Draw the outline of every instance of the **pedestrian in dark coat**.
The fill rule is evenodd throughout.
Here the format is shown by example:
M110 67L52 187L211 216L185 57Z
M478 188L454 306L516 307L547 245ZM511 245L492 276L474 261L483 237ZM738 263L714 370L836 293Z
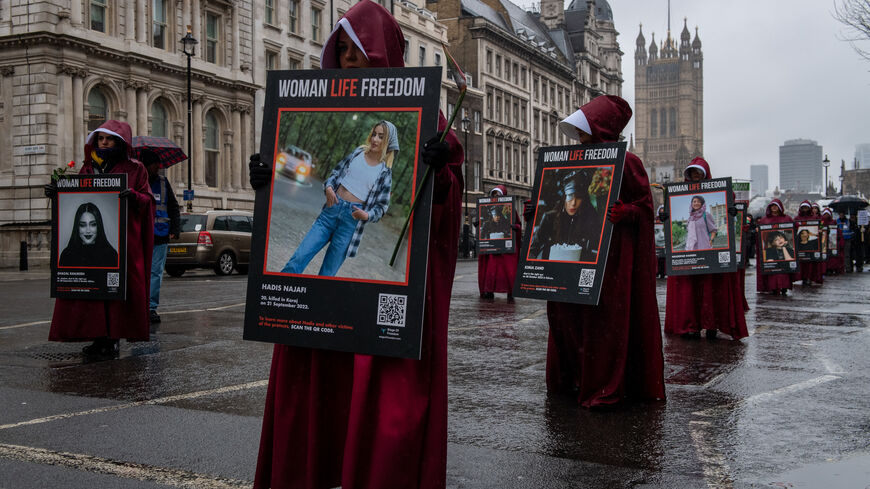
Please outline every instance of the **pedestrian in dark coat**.
M159 323L161 319L157 311L167 255L169 241L180 236L180 207L169 180L165 176L160 174L161 161L159 157L155 152L148 149L143 149L138 153L148 173L149 185L155 199L154 240L150 278L149 318L151 323Z
M128 189L121 192L120 198L128 199L126 299L100 301L64 299L56 299L49 335L50 341L94 341L83 349L84 354L110 356L118 353L119 339L131 341L148 341L150 336L148 300L153 241L154 200L148 182L147 172L141 163L133 158L131 129L127 123L110 119L88 135L84 150L85 158L80 174L126 174Z
M584 408L613 405L628 400L661 400L665 399L661 330L655 293L656 260L655 256L653 203L648 178L640 159L629 151L626 156L618 202L608 210L608 219L614 224L599 304L594 306L548 301L547 306L549 329L546 371L547 391L573 396ZM560 123L560 129L568 136L585 144L616 141L633 114L629 106L621 97L605 95L597 97Z
M446 484L447 422L447 323L457 252L461 214L463 149L452 130L443 144L434 138L427 143L421 158L433 168L434 184L421 360L404 359L275 345L270 373L254 488L332 488L340 485L343 489L389 488L444 488ZM400 27L389 12L371 0L362 0L346 12L325 44L321 58L322 68L402 67L405 44ZM271 166L252 159L251 186L265 185L263 174L271 175ZM438 131L449 130L443 114L438 120Z

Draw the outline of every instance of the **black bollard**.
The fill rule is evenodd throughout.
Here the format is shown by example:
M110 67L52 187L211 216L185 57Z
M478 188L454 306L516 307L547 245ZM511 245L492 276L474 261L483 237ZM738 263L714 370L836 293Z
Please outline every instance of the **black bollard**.
M28 271L27 241L20 241L20 256L19 271Z

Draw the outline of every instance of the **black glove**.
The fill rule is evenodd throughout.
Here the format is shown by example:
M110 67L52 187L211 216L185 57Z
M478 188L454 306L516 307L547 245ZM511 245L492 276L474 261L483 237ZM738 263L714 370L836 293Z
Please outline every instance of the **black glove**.
M424 144L421 154L423 162L431 167L433 170L437 172L447 164L449 156L449 145L446 141L440 142L441 137L441 133L439 133Z
M262 160L259 153L255 153L250 156L249 167L249 179L251 187L256 190L269 184L272 177L272 168L271 164Z
M738 215L738 209L734 206L730 206L727 211L730 216L735 217Z
M52 199L56 196L57 192L57 188L56 183L52 182L50 183L45 185L44 188L44 192L45 196L51 199Z
M663 210L659 212L658 217L661 222L664 222L668 220L669 218L669 213Z
M526 222L530 221L534 218L535 206L533 205L531 200L525 200L523 207L523 217Z
M122 199L133 199L134 196L132 191L128 188L119 192L118 197Z
M127 188L120 191L118 195L119 199L125 199L127 202L130 209L134 211L138 209L139 203L134 193L131 189Z

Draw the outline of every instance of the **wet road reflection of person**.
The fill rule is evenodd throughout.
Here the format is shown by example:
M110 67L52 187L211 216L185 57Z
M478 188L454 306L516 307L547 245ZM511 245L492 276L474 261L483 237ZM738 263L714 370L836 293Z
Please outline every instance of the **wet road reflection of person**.
M88 202L80 205L75 214L74 223L67 247L61 253L58 264L62 267L100 267L105 268L118 266L118 254L116 250L107 240L104 224L99 208L93 203Z
M555 208L543 214L530 246L530 258L538 258L546 260L577 261L596 261L599 234L599 216L590 202L589 196L586 191L591 181L591 170L580 170L563 177L559 184L561 199Z

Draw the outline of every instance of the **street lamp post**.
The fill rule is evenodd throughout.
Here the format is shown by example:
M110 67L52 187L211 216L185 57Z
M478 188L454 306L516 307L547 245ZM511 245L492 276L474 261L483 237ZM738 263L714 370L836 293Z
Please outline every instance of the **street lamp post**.
M828 168L830 165L830 161L827 154L825 154L825 158L822 162L825 172L824 189L824 193L825 197L827 197L827 193L828 173Z
M187 200L187 211L192 213L193 207L192 182L192 109L191 82L191 59L195 54L195 47L198 42L192 35L190 25L188 25L186 34L180 41L183 46L183 52L187 57L187 134L188 156L187 195L185 200Z
M464 193L465 207L463 229L463 236L462 240L463 244L463 256L467 258L470 253L470 227L468 207L468 169L469 165L468 160L468 134L471 121L467 116L462 117L461 124L462 130L465 135L464 147L465 177Z

